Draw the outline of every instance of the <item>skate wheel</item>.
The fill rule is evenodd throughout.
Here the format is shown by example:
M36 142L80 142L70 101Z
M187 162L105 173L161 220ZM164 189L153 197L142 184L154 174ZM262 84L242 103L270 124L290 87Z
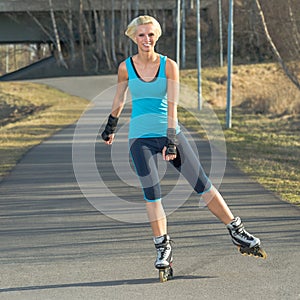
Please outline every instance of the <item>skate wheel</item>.
M161 283L165 282L169 280L173 277L173 270L170 266L169 268L161 269L159 271L159 279Z
M267 253L261 248L259 246L251 248L246 248L239 246L238 247L238 251L244 256L254 256L256 258L261 258L266 259L267 257Z
M260 252L260 257L264 259L268 258L267 257L267 253L261 248L260 247L259 254Z

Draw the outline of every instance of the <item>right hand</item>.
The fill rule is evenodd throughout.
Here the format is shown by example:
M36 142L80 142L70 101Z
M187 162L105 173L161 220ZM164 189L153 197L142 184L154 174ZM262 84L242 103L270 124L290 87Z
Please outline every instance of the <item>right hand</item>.
M163 151L162 149L162 154L163 160L170 161L175 159L177 155L176 152L176 146L175 149L175 153L168 153L168 149L167 146L164 146Z
M104 141L105 144L110 145L112 144L114 140L115 134L113 133L114 134L109 134L108 137L108 139Z
M116 129L118 121L118 117L114 117L111 113L108 118L108 120L104 130L101 135L101 136L105 143L109 145L113 143L114 135L114 133Z

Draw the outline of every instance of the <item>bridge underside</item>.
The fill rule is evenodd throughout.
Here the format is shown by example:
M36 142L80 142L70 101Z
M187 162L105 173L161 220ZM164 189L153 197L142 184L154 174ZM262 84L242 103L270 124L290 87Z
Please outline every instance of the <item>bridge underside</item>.
M134 1L114 0L115 6L113 12L111 8L112 1L102 0L82 0L84 6L82 10L79 9L80 0L53 0L54 16L58 35L55 35L53 21L49 7L49 0L10 0L8 1L0 1L0 44L37 44L32 48L37 50L37 57L42 58L39 54L39 49L50 48L51 57L36 64L9 75L5 80L24 78L32 78L41 74L55 76L65 76L67 72L73 75L75 71L82 73L92 69L98 72L108 69L111 73L123 58L131 54L134 47L124 35L127 21L138 15L147 14L155 16L162 25L164 33L160 40L157 50L174 59L175 55L176 29L177 25L176 20L177 13L176 0L157 1L153 0L142 0ZM66 61L70 62L68 71L62 69L61 64L58 71L54 73L54 63L62 54ZM201 9L204 9L216 0L201 0ZM195 12L190 5L196 1L186 0L186 5L191 14ZM40 47L42 44L49 44L49 47ZM116 47L112 48L112 42ZM73 65L79 63L78 67Z
M54 34L51 19L49 5L49 0L41 0L37 1L27 0L9 0L0 2L0 43L4 44L11 43L44 43L53 42L54 38ZM160 1L148 0L130 1L114 0L115 10L116 15L115 22L120 22L122 18L121 10L127 13L126 19L139 14L147 14L154 15L163 11L168 12L173 11L173 18L175 21L176 15L176 10L177 0L172 0ZM69 31L67 26L69 14L75 16L73 23L75 37L79 36L75 29L79 27L79 14L80 0L74 0L63 1L59 0L52 0L55 17L61 32L62 41L64 39L63 35ZM108 24L111 17L111 1L91 0L83 0L83 11L89 16L94 9L99 13L100 11L104 12L105 18L104 22ZM216 0L201 0L201 8L204 9L213 3ZM186 7L191 8L191 4L195 2L186 0ZM109 30L111 25L106 28Z
M102 0L81 0L69 0L65 1L57 0L52 0L52 6L55 11L70 10L78 11L80 6L81 2L84 10L90 10L94 9L99 10L111 10L112 5L112 1ZM35 12L49 11L49 0L40 0L36 1L28 0L5 0L0 2L0 12L24 12L28 11ZM122 0L114 0L114 9L118 10L121 8L130 8L134 10L138 7L139 10L151 10L155 9L159 10L164 9L171 9L176 8L177 0L166 0L162 1L150 0L126 1ZM205 2L211 2L215 0L201 0Z
M51 39L38 25L28 14L16 14L12 17L11 15L5 14L0 14L0 43L4 44L19 43L46 43L51 41Z

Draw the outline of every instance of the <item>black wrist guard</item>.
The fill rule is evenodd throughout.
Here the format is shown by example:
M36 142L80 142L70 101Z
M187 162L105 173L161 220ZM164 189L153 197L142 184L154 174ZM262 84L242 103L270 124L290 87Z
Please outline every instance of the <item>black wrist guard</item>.
M177 142L176 133L176 129L174 128L168 128L167 131L167 143L166 147L167 147L166 151L166 155L176 155L176 146Z
M103 140L106 141L110 140L109 139L109 135L113 134L115 131L117 126L118 120L120 118L114 117L110 114L108 119L107 124L104 130L101 135Z

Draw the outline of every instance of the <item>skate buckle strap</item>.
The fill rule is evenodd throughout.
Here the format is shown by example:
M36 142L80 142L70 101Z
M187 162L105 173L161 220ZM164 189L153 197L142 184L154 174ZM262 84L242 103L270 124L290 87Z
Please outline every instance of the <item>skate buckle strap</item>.
M231 223L227 225L227 228L230 229L231 232L239 233L243 234L244 230L245 232L244 225L239 217L236 217Z
M160 243L155 243L155 246L157 249L166 247L167 245L171 245L176 243L171 239L167 239L169 240L166 240Z
M173 243L173 242L168 235L165 235L160 237L154 238L155 246L155 247L160 254L160 259L164 259L167 254L167 250L171 250L171 243Z
M252 235L247 232L244 227L243 223L242 223L235 228L234 229L233 235L239 235L246 238L251 240L253 239Z

